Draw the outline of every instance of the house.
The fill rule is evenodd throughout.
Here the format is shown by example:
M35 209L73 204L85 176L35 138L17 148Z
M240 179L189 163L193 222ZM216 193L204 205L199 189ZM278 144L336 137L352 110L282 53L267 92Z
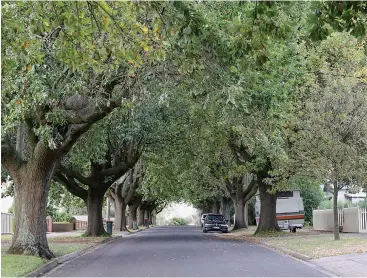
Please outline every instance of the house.
M353 203L358 203L366 199L366 192L363 192L363 189L360 189L360 191L356 193L349 193L347 189L343 188L344 189L339 190L338 196L338 200L341 201L350 201ZM322 184L322 185L319 186L322 188L325 197L330 199L330 201L333 197L333 193L328 190L328 187L332 190L332 184L331 186L326 186Z

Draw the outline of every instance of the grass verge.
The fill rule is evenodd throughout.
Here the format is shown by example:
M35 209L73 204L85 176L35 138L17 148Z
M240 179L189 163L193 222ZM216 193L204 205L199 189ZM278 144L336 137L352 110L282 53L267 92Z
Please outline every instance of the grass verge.
M1 235L1 243L3 243L10 244L12 239L12 235Z
M1 247L1 277L20 277L24 276L28 273L38 268L48 262L47 260L38 257L32 256L19 255L15 255L5 254L9 247ZM68 244L60 243L50 243L49 245L56 257L58 257L74 252L90 247L91 243L79 243L75 244L67 243Z
M288 231L272 232L253 235L257 227L252 226L247 229L241 229L225 234L218 234L218 237L226 239L239 240L244 240L260 244L265 242L269 247L273 246L280 250L285 249L313 258L319 258L324 257L367 252L367 237L361 234L359 235L355 235L341 234L341 240L335 241L332 233L328 232L315 231L310 228L307 228L299 230L295 233L291 233Z
M48 237L48 242L51 243L98 243L111 236L101 237L88 237L78 234L74 235L61 236ZM4 244L11 244L12 236L13 235L2 235L1 238L1 243Z
M97 243L98 243L111 236L92 237L88 237L81 235L77 235L79 236L65 236L49 237L48 240L49 243L79 243L77 244L86 243L90 244Z
M46 260L39 257L20 255L10 255L2 254L1 259L1 277L21 277L34 270L46 263Z
M333 235L321 235L320 236L292 237L264 238L261 241L273 246L280 248L285 248L292 251L308 256L314 259L324 257L367 252L367 238L362 236L361 237L355 236L341 235L341 239L339 241L335 241Z

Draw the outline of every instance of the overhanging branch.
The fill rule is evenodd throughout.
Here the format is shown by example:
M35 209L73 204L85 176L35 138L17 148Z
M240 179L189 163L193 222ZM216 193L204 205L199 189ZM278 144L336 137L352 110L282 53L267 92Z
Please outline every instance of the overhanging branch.
M80 198L84 201L86 202L88 197L88 191L83 188L72 178L70 178L63 174L59 171L56 171L55 175L54 175L53 179L59 183L65 186L66 189L72 194Z
M244 201L245 203L249 201L256 193L258 189L258 186L254 179L253 180L254 184L255 184L252 188L247 194L244 198Z
M243 194L243 198L245 198L252 192L254 188L256 189L255 192L257 191L257 184L255 179L253 177L250 183L244 191Z
M75 171L72 170L72 169L64 167L61 163L60 163L58 167L58 172L59 172L70 178L78 180L81 183L90 186L95 186L95 182L88 178Z
M103 177L114 176L118 176L120 177L126 173L131 167L125 164L124 164L104 170L100 173L99 172L99 176Z

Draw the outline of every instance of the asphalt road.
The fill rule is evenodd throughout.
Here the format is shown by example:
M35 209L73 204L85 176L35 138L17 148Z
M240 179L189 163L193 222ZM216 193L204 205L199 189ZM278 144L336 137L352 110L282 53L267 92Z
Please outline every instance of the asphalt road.
M285 276L308 277L327 276L310 265L290 257L257 245L244 242L218 239L211 233L204 234L198 227L182 226L168 226L166 227L155 227L109 243L93 251L60 266L47 275L51 277L68 277L129 276L160 277L164 276L209 277L218 276L222 277L247 276Z

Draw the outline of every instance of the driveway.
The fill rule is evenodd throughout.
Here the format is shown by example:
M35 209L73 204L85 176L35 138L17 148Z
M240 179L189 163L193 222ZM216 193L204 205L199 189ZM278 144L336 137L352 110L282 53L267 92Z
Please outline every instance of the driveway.
M154 227L136 234L116 240L80 257L60 266L48 274L49 277L67 277L138 276L152 277L183 276L189 277L214 276L226 277L245 276L279 276L306 277L326 276L325 272L320 272L313 266L266 248L251 243L219 239L210 233L203 234L200 228L187 226L166 226L164 227Z

